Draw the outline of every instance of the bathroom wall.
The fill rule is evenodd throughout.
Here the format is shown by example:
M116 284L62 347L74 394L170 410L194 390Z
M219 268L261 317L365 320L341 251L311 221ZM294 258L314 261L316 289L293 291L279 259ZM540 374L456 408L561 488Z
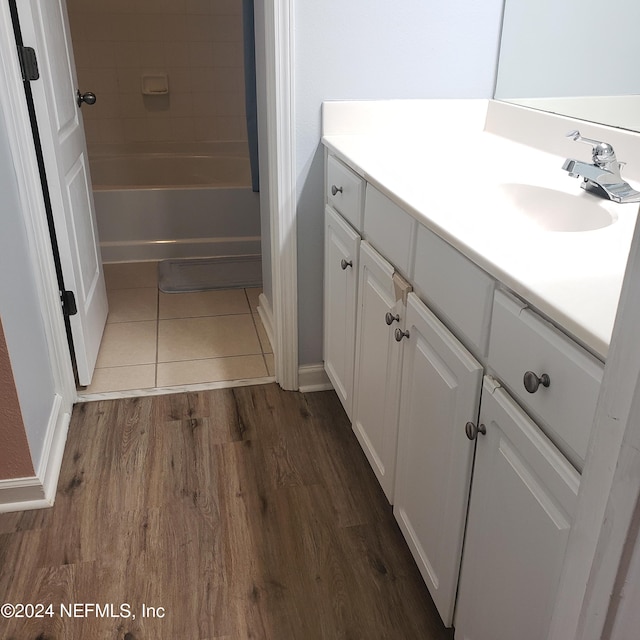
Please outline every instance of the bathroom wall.
M2 325L0 320L0 439L4 445L0 449L0 480L4 479L34 476L34 471L30 456L16 389Z
M406 0L399 4L384 0L295 0L295 83L296 155L298 181L297 206L298 256L299 364L316 364L322 361L322 291L323 237L323 157L320 142L322 100L343 99L438 98L491 98L494 88L503 4L503 0ZM425 168L431 160L425 151Z
M243 0L68 0L67 4L80 91L94 91L98 97L96 104L82 108L88 144L113 142L122 143L174 141L184 142L246 139L241 9ZM141 90L142 74L167 72L169 81L169 95L143 96Z

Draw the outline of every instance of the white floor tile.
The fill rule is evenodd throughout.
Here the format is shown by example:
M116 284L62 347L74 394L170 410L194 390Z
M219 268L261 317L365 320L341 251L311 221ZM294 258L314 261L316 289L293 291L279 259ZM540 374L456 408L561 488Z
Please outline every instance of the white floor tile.
M262 355L251 355L187 361L163 363L158 363L158 386L171 386L231 380L258 378L268 375Z
M108 290L109 313L107 323L122 322L126 322L150 320L156 320L158 311L158 292L157 288L137 288Z
M160 291L159 304L159 319L166 319L211 316L251 313L243 288L223 290L207 291L191 293L183 293L167 294Z
M222 357L240 355L261 354L261 349L251 314L240 315L164 320L159 320L158 347L158 362L165 362Z

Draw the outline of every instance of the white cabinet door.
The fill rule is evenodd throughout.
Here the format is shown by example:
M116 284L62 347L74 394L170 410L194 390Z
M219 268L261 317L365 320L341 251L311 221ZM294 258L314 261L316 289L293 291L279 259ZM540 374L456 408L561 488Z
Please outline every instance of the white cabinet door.
M393 501L394 478L397 442L398 414L402 345L394 339L395 328L404 328L405 309L402 300L397 301L393 279L394 268L366 243L361 242L360 257L356 356L355 375L353 429L389 501Z
M325 369L342 403L347 414L351 419L353 394L353 378L355 351L355 332L357 297L358 262L360 236L328 205L325 209L324 319L324 361Z
M75 293L77 313L69 317L80 385L88 385L92 377L107 317L107 299L97 229L82 117L76 99L77 81L64 0L30 0L17 3L24 44L36 48L41 78L31 83L42 148L65 287Z
M479 434L456 616L456 640L542 640L546 638L579 485L579 474L509 396L490 378L486 378L483 391L481 419L487 434Z
M445 625L451 627L458 579L473 459L474 444L465 435L465 423L477 420L483 368L414 294L409 294L405 327L409 334L404 343L394 513Z

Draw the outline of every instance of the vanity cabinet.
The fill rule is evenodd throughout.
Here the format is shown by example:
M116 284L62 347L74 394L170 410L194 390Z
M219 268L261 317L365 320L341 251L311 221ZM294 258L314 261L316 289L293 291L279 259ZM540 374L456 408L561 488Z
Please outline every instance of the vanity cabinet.
M324 298L324 358L325 370L347 414L351 419L352 413L354 360L355 356L355 331L357 296L358 267L360 235L341 218L331 207L327 206L325 210Z
M445 625L456 627L456 640L544 639L549 623L570 527L603 371L599 361L500 284L485 271L371 185L356 182L350 169L330 156L331 180L327 182L325 273L325 368L352 422L353 429L389 501L393 503L394 514ZM362 206L348 215L355 228L331 206L344 207ZM335 184L344 173L352 186L340 192ZM405 294L398 294L398 281L404 285Z
M393 266L383 258L366 242L361 242L358 293L359 298L357 319L353 425L354 432L389 501L393 501L395 475L402 346L396 339L395 330L403 331L405 324L405 305L403 301L409 289L409 284L397 275Z
M538 427L494 380L486 377L483 387L480 431L487 431L478 435L473 479L455 622L457 640L545 640L551 617L566 545L577 500L580 475Z
M451 627L455 601L472 469L474 445L465 434L465 423L477 422L483 370L481 365L426 306L412 292L408 300L404 346L394 513L445 625Z

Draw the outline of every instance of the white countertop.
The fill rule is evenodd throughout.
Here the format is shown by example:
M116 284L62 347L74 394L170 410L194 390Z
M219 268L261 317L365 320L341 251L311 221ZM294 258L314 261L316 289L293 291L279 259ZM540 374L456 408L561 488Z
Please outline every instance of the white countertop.
M587 193L561 167L566 157L588 160L589 147L566 141L567 156L556 155L483 129L487 107L492 108L494 101L449 101L403 101L384 103L382 118L375 113L376 103L324 103L324 144L353 169L417 219L579 341L602 360L606 358L639 205L635 204L618 205ZM589 207L598 207L615 219L609 226L587 231L547 231L514 212L512 204L500 195L505 184L536 185L575 196ZM562 121L554 124L565 132L572 127L570 119L549 115ZM514 116L527 118L528 109L509 107L519 111ZM583 135L593 135L584 123L580 123ZM358 104L362 105L363 114L358 116ZM393 122L385 127L385 118Z

